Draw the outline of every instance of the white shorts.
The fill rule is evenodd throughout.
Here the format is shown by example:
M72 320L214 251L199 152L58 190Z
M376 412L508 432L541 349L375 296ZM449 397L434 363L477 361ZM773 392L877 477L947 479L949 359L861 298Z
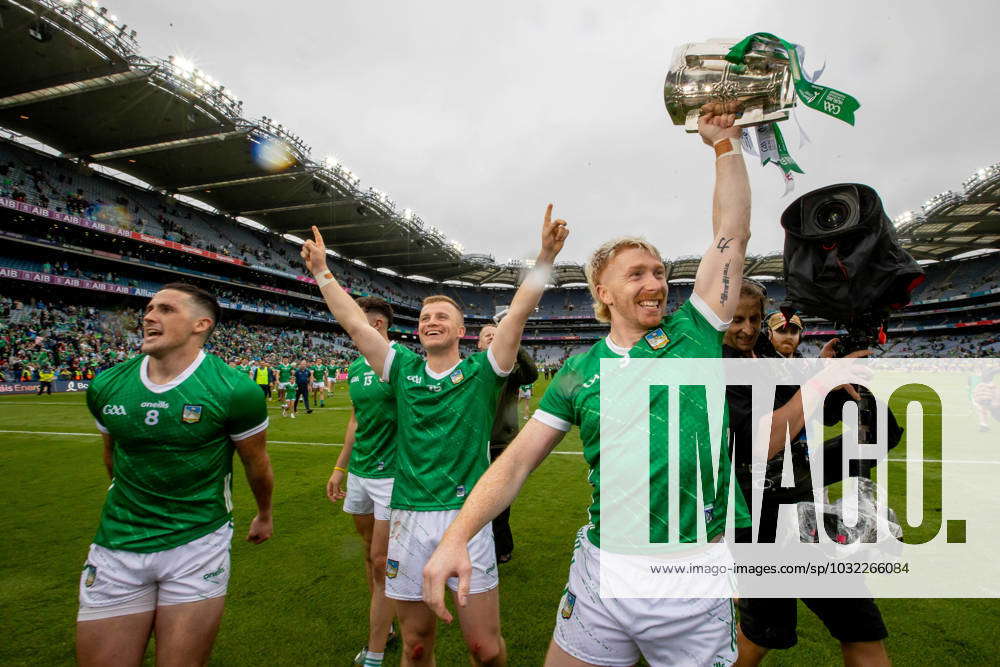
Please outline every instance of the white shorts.
M393 478L367 478L348 473L347 477L346 494L343 507L345 512L356 515L363 515L372 514L376 520L388 521L390 517L390 511L389 507L393 488Z
M233 522L228 522L215 531L181 546L160 552L142 553L109 549L92 543L80 578L78 622L151 611L158 606L173 605L219 597L226 594L230 573L230 549L233 532Z
M279 391L284 391L288 386L292 384L291 382L284 382L278 381L277 386Z
M393 599L408 601L418 601L422 599L423 569L447 528L458 514L459 510L419 511L392 509L391 513L386 572L386 596ZM468 547L472 568L469 594L477 594L491 590L498 585L497 565L491 523L487 525L469 541ZM458 590L458 578L448 578L447 585L453 592Z
M313 381L312 384L312 388L315 389L325 389L326 385L324 381Z
M585 662L599 666L622 667L636 665L641 654L652 667L680 665L731 665L737 658L733 604L730 598L600 598L600 551L588 541L585 527L577 535L567 586L559 605L553 639L564 651Z

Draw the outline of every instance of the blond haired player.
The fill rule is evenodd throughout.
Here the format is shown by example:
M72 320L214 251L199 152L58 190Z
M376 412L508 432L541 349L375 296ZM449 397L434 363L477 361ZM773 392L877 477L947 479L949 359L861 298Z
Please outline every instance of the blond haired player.
M545 664L557 667L578 667L588 665L632 666L643 656L652 665L729 665L736 657L732 602L728 599L601 598L598 574L601 562L600 393L600 360L621 358L720 357L722 340L738 300L750 220L750 190L733 115L718 116L712 108L699 119L700 137L716 151L712 225L713 241L700 262L691 298L670 315L664 316L667 293L665 266L656 247L636 237L614 239L601 246L590 258L586 271L597 318L611 324L610 335L584 353L571 357L551 382L532 419L485 474L440 543L425 570L424 599L441 617L449 617L441 594L445 579L456 576L464 583L470 575L468 539L513 500L530 472L549 454L573 425L578 426L594 489L589 524L578 532L568 579ZM721 456L717 483L714 470L696 472L696 455L685 449L679 462L682 480L687 470L703 489L706 511L682 503L678 531L682 542L695 542L701 522L708 540L718 540L725 529L730 474L728 457ZM650 533L663 543L669 538L667 512L651 508L669 506L665 487L652 481L664 478L668 464L666 453L659 449L650 462ZM736 491L736 525L749 525L749 518L740 493ZM667 415L664 393L651 400L650 414ZM682 432L687 415L681 412Z

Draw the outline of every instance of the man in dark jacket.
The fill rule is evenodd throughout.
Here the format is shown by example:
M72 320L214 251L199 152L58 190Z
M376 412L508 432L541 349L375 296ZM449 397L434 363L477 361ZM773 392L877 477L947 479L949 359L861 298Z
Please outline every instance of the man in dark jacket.
M801 357L798 351L803 325L797 314L787 320L780 312L764 318L765 290L759 285L744 279L737 309L723 343L723 356L732 358ZM835 638L840 641L845 664L888 665L889 660L884 641L888 634L878 607L871 597L829 599L819 598L803 600L807 607L816 614ZM740 616L737 637L739 657L735 667L756 667L771 649L788 649L797 642L796 598L753 598L741 597L738 601ZM752 493L750 446L752 434L752 397L749 387L733 385L727 388L731 435L731 451L737 480L749 507ZM801 414L801 408L789 410L800 397L794 386L779 386L775 398L774 422L787 424L793 457L805 451L806 445L803 424L795 422L794 414ZM765 494L761 509L760 541L773 541L778 507ZM848 394L829 406L842 405L844 400L859 398L856 390L848 384L839 389ZM839 411L824 410L824 421L827 425L840 421ZM821 357L833 357L833 341L829 341L821 353ZM737 529L737 542L745 540L752 529ZM779 426L773 433L784 434L787 428ZM761 335L761 323L766 325L767 336ZM811 496L811 487L803 497ZM862 352L849 356L863 356Z
M538 378L537 366L523 345L518 351L516 363L501 391L494 420L490 443L490 451L491 461L495 461L519 432L518 407L518 391L520 386L533 384ZM514 543L509 523L510 509L509 506L492 521L496 554L498 563L503 563L511 560ZM480 331L477 349L484 350L488 348L496 331L496 325L484 325Z

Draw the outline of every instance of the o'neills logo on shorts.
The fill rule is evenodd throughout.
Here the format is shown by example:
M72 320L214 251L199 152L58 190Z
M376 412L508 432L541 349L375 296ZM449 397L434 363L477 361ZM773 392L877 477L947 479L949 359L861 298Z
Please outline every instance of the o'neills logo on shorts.
M221 566L216 570L203 575L203 580L208 580L219 576L223 574L225 570L224 566Z

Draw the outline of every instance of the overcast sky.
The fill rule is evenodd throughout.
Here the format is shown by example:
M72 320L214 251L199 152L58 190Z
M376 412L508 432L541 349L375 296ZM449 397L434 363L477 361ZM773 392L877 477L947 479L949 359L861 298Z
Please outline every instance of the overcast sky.
M935 193L956 188L978 168L1000 160L996 115L1000 98L997 61L992 52L1000 16L996 0L931 1L611 2L330 1L106 0L110 10L137 32L142 53L153 56L184 55L240 96L247 117L272 116L303 137L316 160L332 153L361 178L361 187L376 186L473 252L490 252L500 261L537 252L539 224L547 201L570 223L571 235L561 259L581 261L603 240L622 233L644 234L668 257L702 253L709 243L713 162L710 150L667 119L662 96L663 81L675 46L714 37L740 38L755 31L771 32L806 47L808 71L827 64L820 82L852 94L861 102L855 128L800 105L796 113L811 141L802 147L794 120L782 125L794 159L807 171L786 199L777 169L749 162L754 201L750 253L761 254L781 249L780 211L798 194L843 180L867 183L879 190L890 216L915 208Z

